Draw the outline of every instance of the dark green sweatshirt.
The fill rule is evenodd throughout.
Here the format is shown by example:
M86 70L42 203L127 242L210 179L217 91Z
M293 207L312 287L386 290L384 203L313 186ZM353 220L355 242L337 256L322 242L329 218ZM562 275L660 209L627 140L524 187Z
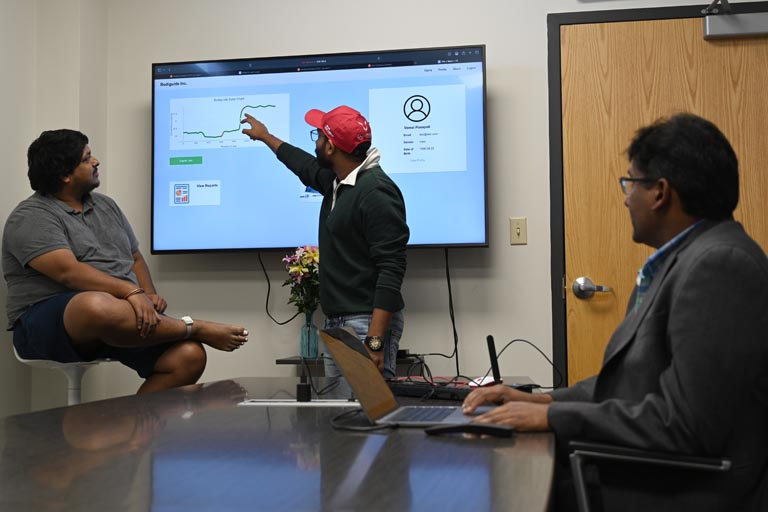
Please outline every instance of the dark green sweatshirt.
M321 167L314 156L285 142L277 150L277 157L305 184L324 195L319 218L320 277L320 305L327 316L358 314L370 314L375 307L394 312L403 308L404 304L400 290L406 267L406 247L409 237L404 201L400 190L377 164L359 171L354 186L340 185L336 194L336 203L331 210L336 173L331 169Z

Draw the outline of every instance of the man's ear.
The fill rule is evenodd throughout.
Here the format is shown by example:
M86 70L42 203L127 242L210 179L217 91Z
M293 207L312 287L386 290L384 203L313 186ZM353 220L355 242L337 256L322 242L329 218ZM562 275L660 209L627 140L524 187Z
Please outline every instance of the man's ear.
M652 210L661 210L669 208L671 205L673 200L674 190L669 182L666 178L659 178L654 185L654 201L652 205Z

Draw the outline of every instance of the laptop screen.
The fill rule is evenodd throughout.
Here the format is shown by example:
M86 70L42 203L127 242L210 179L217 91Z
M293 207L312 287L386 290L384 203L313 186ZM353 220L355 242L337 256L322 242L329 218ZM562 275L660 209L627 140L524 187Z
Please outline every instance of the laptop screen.
M321 336L332 355L335 362L359 401L368 419L374 422L398 408L399 406L389 387L373 361L371 360L362 344L355 335L342 328L335 328L321 331Z

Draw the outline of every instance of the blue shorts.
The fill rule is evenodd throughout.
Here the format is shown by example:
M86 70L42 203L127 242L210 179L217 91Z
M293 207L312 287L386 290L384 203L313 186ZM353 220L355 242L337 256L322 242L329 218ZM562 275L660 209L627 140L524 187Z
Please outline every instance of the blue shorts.
M88 361L92 359L84 359L72 346L71 339L64 327L63 314L68 303L78 292L67 292L37 303L27 309L14 325L13 342L19 356L25 359L44 359L62 362L78 362ZM107 345L94 357L98 359L107 358L118 361L133 369L143 378L147 378L153 374L155 365L160 356L175 343L171 342L147 347L116 347Z

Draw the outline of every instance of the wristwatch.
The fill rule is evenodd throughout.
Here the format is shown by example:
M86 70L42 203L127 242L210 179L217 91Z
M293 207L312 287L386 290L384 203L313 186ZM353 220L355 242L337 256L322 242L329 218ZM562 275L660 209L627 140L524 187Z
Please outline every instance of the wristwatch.
M185 324L186 327L185 340L190 338L192 327L194 323L193 319L189 316L184 316L180 318Z
M378 336L367 336L364 341L369 350L374 352L378 352L382 350L384 345L383 340Z

